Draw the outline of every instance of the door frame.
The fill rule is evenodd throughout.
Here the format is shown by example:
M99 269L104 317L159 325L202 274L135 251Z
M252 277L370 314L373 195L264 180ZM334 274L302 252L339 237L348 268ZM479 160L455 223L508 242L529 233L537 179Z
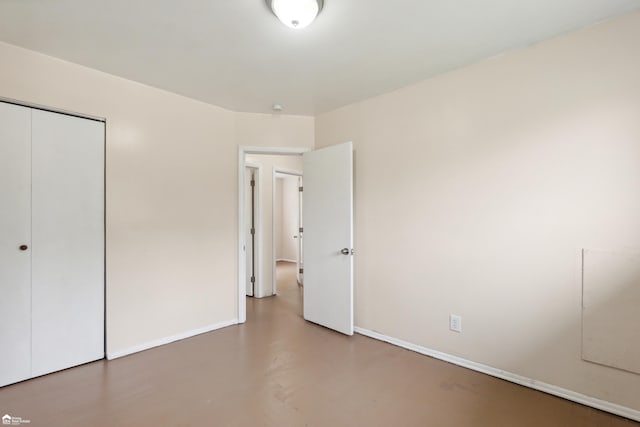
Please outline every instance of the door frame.
M237 290L236 294L237 300L237 316L239 324L246 322L246 255L244 247L244 217L245 211L244 207L245 189L244 169L245 167L245 155L249 154L262 155L301 155L312 150L312 148L290 147L267 147L245 146L238 146L238 204L237 227Z
M272 211L272 243L272 274L273 294L277 295L276 267L277 263L276 253L275 222L275 205L277 188L276 185L277 175L286 175L290 176L303 177L303 172L301 171L283 168L274 167L272 171L272 205L271 203ZM300 215L299 208L298 209L298 215Z
M263 239L262 231L263 227L262 218L262 190L261 186L262 174L262 165L255 163L245 162L245 168L254 169L255 171L254 179L256 183L254 189L254 226L255 230L254 249L254 257L255 269L254 273L255 281L255 285L253 288L253 298L256 294L258 289L261 285L262 259L262 237ZM243 251L246 251L246 242L243 242ZM245 297L246 293L246 278L245 281ZM245 265L245 279L246 277L246 263ZM246 252L245 253L245 263L246 261ZM247 185L246 181L243 185Z

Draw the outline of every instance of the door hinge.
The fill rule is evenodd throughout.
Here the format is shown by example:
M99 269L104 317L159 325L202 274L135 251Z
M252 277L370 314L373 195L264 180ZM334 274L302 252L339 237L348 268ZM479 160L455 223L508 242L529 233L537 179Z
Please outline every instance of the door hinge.
M303 192L303 186L300 186L299 188L299 192Z
M255 228L252 227L250 231L251 235L255 235L255 230L256 232Z
M304 269L302 268L300 268L299 271L300 274L303 274L304 273Z
M255 187L255 181L253 178L250 182L251 187Z
M303 227L300 227L299 230L300 233L303 233L304 231Z
M250 280L253 285L255 282L255 276L252 276Z

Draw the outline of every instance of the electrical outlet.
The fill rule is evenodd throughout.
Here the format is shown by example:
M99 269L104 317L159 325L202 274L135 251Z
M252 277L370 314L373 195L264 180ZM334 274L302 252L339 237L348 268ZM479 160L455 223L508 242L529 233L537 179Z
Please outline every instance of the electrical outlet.
M452 314L450 314L450 320L449 318L450 324L450 330L456 332L462 332L462 320L461 316Z

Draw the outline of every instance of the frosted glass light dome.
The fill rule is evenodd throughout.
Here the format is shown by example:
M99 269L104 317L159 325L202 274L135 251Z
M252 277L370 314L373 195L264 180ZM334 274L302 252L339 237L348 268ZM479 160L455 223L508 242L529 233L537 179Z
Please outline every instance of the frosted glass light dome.
M270 6L274 13L279 19L283 23L287 26L294 29L301 29L306 27L314 21L321 9L323 4L323 0L269 0Z

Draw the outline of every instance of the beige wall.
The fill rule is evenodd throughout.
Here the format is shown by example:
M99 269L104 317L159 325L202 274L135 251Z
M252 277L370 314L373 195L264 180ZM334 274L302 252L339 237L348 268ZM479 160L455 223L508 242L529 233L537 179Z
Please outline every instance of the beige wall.
M256 289L256 297L260 298L274 295L273 276L274 245L273 214L272 202L273 192L273 174L274 168L281 168L300 171L302 170L302 157L293 155L246 155L245 159L247 162L261 166L261 180L259 185L261 196L260 195L261 223L257 226L262 228L261 235L262 247L260 253L262 257L260 275Z
M296 261L298 256L298 240L292 236L298 236L299 220L299 177L292 175L280 175L277 180L276 203L275 211L276 213L276 260ZM300 173L302 170L302 164L300 163Z
M499 57L316 117L316 146L321 147L349 140L355 142L355 278L356 324L387 335L640 410L640 375L581 361L581 248L627 249L640 248L640 54L640 13L636 13ZM462 334L448 331L449 313L462 315Z
M107 323L107 351L116 354L168 337L237 319L237 145L280 145L309 147L313 145L313 118L236 113L6 44L0 42L0 96L42 105L106 118Z
M273 115L252 113L237 113L235 116L235 123L236 133L235 138L237 145L247 147L293 147L312 148L314 144L314 127L315 121L313 117L284 115L277 114Z

